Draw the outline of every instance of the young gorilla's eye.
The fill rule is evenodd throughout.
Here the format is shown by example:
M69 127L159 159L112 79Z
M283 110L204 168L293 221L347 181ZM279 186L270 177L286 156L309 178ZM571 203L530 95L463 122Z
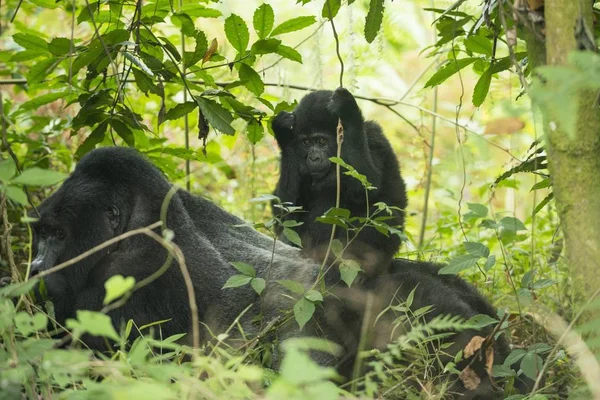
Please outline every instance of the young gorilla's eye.
M45 227L41 227L39 231L40 237L41 235L44 239L48 234L48 229L44 226Z
M60 239L64 239L66 235L65 231L62 229L57 229L55 233L57 238Z
M310 140L308 139L303 139L302 142L305 146L309 146L310 144Z
M318 145L322 146L326 144L326 139L321 137L317 140Z

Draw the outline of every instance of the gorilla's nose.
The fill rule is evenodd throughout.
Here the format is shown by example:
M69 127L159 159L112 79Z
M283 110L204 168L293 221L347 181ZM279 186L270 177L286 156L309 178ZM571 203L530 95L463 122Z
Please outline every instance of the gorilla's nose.
M42 269L42 266L43 260L39 258L35 258L31 263L30 276L32 277L40 273Z
M321 157L317 155L310 155L309 158L310 161L315 162L321 161L320 160Z

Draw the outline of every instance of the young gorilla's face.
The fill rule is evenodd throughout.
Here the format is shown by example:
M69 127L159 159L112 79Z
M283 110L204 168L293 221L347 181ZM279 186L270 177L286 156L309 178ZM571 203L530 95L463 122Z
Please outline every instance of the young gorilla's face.
M317 133L303 134L299 134L298 137L302 150L302 154L305 159L307 168L313 178L320 179L326 176L330 170L332 165L329 157L335 156L335 148L332 144L332 138L327 134L316 132Z

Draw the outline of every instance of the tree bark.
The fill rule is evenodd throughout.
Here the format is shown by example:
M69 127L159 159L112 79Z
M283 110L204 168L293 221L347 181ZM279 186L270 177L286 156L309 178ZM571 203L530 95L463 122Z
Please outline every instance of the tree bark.
M549 169L552 179L552 186L565 239L567 260L571 269L575 288L583 288L587 297L599 289L600 263L600 115L596 92L582 91L578 96L578 108L576 134L571 137L563 131L551 120L551 116L546 116L545 127ZM589 1L569 0L545 0L546 65L568 65L568 54L577 49L575 30L578 19L583 17L589 27L593 27L592 7Z

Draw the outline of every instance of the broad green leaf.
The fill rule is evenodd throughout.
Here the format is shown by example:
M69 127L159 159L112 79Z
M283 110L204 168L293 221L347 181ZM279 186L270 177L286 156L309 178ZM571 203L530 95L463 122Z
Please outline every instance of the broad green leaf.
M315 309L315 304L303 297L293 306L294 316L301 330L304 326L310 320L314 313Z
M543 365L543 361L540 356L532 352L528 352L528 353L524 355L522 359L521 358L520 368L527 377L534 380L536 379L537 375L541 370Z
M516 376L516 371L509 367L509 366L497 364L493 365L492 372L492 376L496 378L498 378L511 377Z
M11 200L22 205L26 205L28 204L28 200L27 196L25 192L22 188L15 186L8 186L4 188L4 192L5 192L7 197Z
M194 110L197 106L197 102L186 102L177 105L169 110L164 117L164 121L171 120L175 120L180 118L186 115Z
M35 186L48 186L53 185L65 179L68 176L65 174L60 172L33 167L29 169L25 170L18 176L11 181L11 183L16 184Z
M479 329L483 328L489 325L495 324L499 322L498 320L488 315L484 314L477 314L466 321L465 325L473 326Z
M557 283L555 280L551 279L542 279L535 281L532 285L532 289L537 290L543 289L544 288L549 287Z
M196 31L194 23L190 16L184 13L174 13L171 18L172 22L181 29L181 32L186 36L190 37L194 37Z
M230 277L226 282L222 289L231 288L233 288L243 286L251 282L253 278L250 276L241 274L237 274Z
M364 32L366 41L369 43L372 43L380 29L382 24L384 8L384 0L370 0L369 10L366 19Z
M493 46L492 40L483 36L477 35L472 35L464 40L464 44L466 49L474 53L481 54L488 56L492 56Z
M504 217L499 221L499 225L501 226L506 230L515 232L523 230L527 230L527 229L523 223L518 219L514 217Z
M300 294L304 294L305 290L304 286L300 283L292 280L279 280L276 282L280 284L283 286L287 289L295 293Z
M182 7L180 11L188 15L193 18L219 18L222 14L218 9L208 8L202 5L195 3L189 3L191 4L186 4ZM154 5L151 6L154 7Z
M281 44L281 40L272 38L264 39L256 41L252 46L251 51L255 54L266 54L277 53L278 49Z
M440 84L462 69L479 59L476 58L462 58L464 59L453 60L448 63L434 74L427 82L424 87L432 87L436 86Z
M256 272L253 266L250 265L243 262L231 262L235 269L247 276L256 277Z
M290 60L300 63L302 63L302 57L300 53L293 48L282 44L280 44L277 49L276 53L281 56Z
M26 50L16 53L15 53L10 57L10 61L16 62L20 62L32 60L38 58L42 56L47 56L47 52L45 51L31 50Z
M264 84L259 74L251 67L246 64L241 63L239 70L239 76L242 81L244 81L244 86L257 96L260 96L264 91Z
M202 113L209 123L214 128L225 134L231 135L235 134L234 128L230 125L233 120L231 113L218 103L212 100L202 97L196 96L195 98L199 106Z
M45 314L41 313L36 313L32 316L23 311L16 314L14 318L15 325L18 332L25 336L29 336L31 334L45 329L47 325L48 320Z
M260 278L253 278L250 283L251 286L255 291L258 295L261 295L264 290L266 283L264 279Z
M48 44L48 48L53 55L58 56L65 55L69 53L70 51L74 51L74 46L71 45L71 40L66 38L60 37L55 38Z
M176 61L180 61L181 59L181 55L178 50L175 46L168 38L161 36L158 38L163 42L164 46L164 47L173 57ZM197 35L197 32L196 31L194 37L198 36ZM191 64L186 63L186 66Z
M312 25L316 22L316 18L313 16L299 16L286 21L280 24L271 32L271 36L275 36L296 31L300 30Z
M469 254L465 255L462 255L455 257L449 261L448 265L440 269L438 273L441 274L450 274L454 275L464 270L470 269L474 267L479 257Z
M131 276L125 277L121 275L114 275L107 280L104 284L105 290L105 296L103 302L106 305L110 303L114 300L119 298L126 294L132 290L135 284L135 278Z
M477 203L467 203L468 209L477 215L477 216L481 218L485 218L488 214L488 209L485 205Z
M2 296L11 298L12 297L16 297L25 294L29 292L37 285L40 280L39 278L31 278L25 282L17 283L12 283L9 285L0 288L0 297Z
M304 294L304 298L312 302L320 301L322 302L323 301L323 297L321 293L315 290L309 290Z
M38 62L33 65L29 70L27 77L27 81L31 84L38 83L47 78L51 73L58 65L61 60L56 58L50 58Z
M257 8L253 16L253 25L259 39L263 39L267 37L271 31L273 27L274 23L274 13L273 8L268 4L264 3Z
M239 53L243 53L247 48L249 40L249 34L247 26L243 19L239 16L235 14L231 14L225 21L225 33L228 40L231 44Z
M332 19L337 15L341 6L341 0L325 0L322 10L321 15L323 18Z
M253 119L252 118L248 124L246 136L252 144L256 144L257 143L263 138L264 134L264 128L262 124Z
M79 147L76 152L76 157L79 158L86 154L93 149L97 145L103 141L108 127L108 121L104 121L98 125Z
M11 157L6 159L1 161L0 164L0 180L5 181L7 181L11 179L16 173L16 165Z
M338 239L334 239L331 243L331 250L333 254L337 257L341 257L343 253L344 249L344 246L342 242Z
M342 281L346 283L349 288L356 278L361 269L360 265L356 262L352 260L345 260L340 266L340 273Z
M37 109L42 106L53 102L60 99L69 100L73 97L72 92L64 90L66 91L52 92L37 96L30 100L24 103L19 107L19 111L26 111L33 110Z
M549 178L546 178L541 181L533 185L530 191L542 189L547 188L551 186L551 182Z
M476 84L474 89L472 102L475 107L479 107L485 100L489 91L490 86L492 77L492 73L489 67L480 77Z
M18 44L24 48L28 50L44 51L47 52L48 50L48 44L45 40L38 36L27 33L17 33L13 35L13 40Z
M288 228L284 228L283 231L284 236L292 243L299 247L303 248L302 247L301 239L297 232L293 230Z
M484 271L487 272L494 266L496 262L496 258L495 255L490 255L487 259L485 264L484 267Z
M113 118L109 120L110 125L114 130L125 142L128 146L133 147L135 146L135 139L132 131L130 127L119 119Z
M515 363L522 359L526 352L525 350L518 348L519 349L514 349L506 358L503 363L503 365L510 366Z
M535 215L545 207L553 198L553 193L551 193L543 199L535 208L533 212L533 215Z
M68 319L66 322L67 329L76 330L80 333L88 333L95 336L105 337L119 342L119 337L115 329L109 316L98 312L83 310L77 310L77 319Z
M478 257L483 258L487 258L489 255L490 251L488 247L481 243L475 242L464 242L464 246L467 252L472 255Z
M140 70L136 68L132 68L132 70L136 83L138 87L146 96L148 92L153 93L160 96L160 90L149 76Z

